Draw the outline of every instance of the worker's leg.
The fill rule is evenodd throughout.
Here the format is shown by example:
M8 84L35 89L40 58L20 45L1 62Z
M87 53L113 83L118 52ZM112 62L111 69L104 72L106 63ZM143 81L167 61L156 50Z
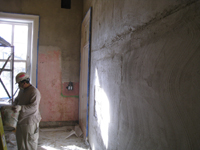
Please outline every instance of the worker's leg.
M37 124L27 125L19 125L17 126L16 135L17 140L18 150L37 150L38 141L39 135L39 123L35 123Z
M16 134L16 138L18 150L25 150L26 148L25 149L25 144L24 140L26 140L26 134L24 134L25 131L23 127L25 125L17 125Z
M28 140L26 144L27 146L27 150L37 150L38 143L39 133L39 123L35 123L37 124L31 125L29 126L28 135Z

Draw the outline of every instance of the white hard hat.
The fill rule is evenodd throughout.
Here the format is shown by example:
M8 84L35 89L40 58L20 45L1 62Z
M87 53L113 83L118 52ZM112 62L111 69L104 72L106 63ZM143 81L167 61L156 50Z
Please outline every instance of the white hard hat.
M16 83L18 83L24 80L28 79L29 81L29 75L24 72L21 72L17 74L16 79Z

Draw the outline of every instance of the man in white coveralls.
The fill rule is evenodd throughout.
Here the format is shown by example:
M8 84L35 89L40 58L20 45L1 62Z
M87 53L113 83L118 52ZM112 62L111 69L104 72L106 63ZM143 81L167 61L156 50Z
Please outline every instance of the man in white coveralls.
M16 135L18 150L37 150L38 141L39 135L39 123L41 119L41 116L39 110L39 105L41 97L39 90L37 88L30 84L30 80L29 76L26 73L22 72L16 75L16 84L17 82L20 89L20 90L14 102L13 110L15 111L19 111L18 123L17 124Z

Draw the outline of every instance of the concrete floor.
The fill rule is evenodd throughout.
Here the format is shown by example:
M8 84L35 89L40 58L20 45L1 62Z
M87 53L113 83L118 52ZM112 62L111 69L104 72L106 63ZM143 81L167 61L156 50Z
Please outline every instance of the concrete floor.
M40 135L38 143L38 150L89 150L89 146L85 144L85 142L83 138L82 137L78 137L74 134L73 133L74 130L71 130L71 128L59 127L61 128L46 128L40 129ZM8 150L17 150L16 140L15 136L15 132L6 132L5 131Z

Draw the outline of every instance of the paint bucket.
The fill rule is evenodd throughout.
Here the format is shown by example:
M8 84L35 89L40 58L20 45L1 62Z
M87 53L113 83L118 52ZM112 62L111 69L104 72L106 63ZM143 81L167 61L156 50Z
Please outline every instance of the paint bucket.
M12 109L13 106L3 106L2 108L1 106L1 111L2 119L5 132L6 131L11 131L16 129L17 124L18 120L19 112L14 112Z

